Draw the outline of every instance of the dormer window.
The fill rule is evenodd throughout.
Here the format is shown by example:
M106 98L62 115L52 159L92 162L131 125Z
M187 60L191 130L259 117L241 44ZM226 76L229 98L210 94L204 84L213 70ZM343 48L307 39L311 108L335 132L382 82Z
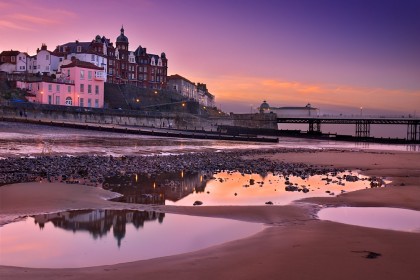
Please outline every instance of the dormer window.
M82 50L82 47L81 46L77 46L77 51L79 54Z

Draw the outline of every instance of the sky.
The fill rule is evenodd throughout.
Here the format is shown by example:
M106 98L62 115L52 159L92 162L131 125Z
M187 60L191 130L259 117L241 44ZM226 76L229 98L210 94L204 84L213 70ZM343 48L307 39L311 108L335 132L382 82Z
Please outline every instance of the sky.
M215 0L211 1L193 0L86 0L59 1L52 0L0 0L0 51L13 49L34 54L43 42L53 51L57 45L75 41L92 41L97 34L111 39L114 44L122 25L129 40L129 49L133 51L140 45L150 53L160 54L165 51L168 59L168 74L179 74L194 82L206 83L209 91L215 95L217 106L226 112L246 113L255 111L264 99L274 107L293 106L304 106L308 103L320 109L321 114L332 113L357 114L362 106L364 114L420 114L420 0L292 0Z

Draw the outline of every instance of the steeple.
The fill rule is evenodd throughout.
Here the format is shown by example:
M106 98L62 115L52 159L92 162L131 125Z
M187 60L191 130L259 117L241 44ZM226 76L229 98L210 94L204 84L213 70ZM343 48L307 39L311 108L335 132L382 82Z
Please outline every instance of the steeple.
M117 38L116 42L121 42L129 44L128 43L128 39L124 34L124 29L123 24L120 30L121 33L120 34Z

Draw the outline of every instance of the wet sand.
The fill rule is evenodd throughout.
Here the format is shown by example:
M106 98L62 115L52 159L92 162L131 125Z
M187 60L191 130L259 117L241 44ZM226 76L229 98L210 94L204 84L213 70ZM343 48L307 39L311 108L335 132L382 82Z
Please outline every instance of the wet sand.
M132 279L136 278L153 279L352 279L417 279L420 274L420 234L365 228L318 220L314 217L315 206L303 203L281 206L179 207L173 206L127 205L103 200L116 195L94 187L60 184L25 183L0 187L0 219L9 221L23 215L52 212L64 209L99 208L125 208L142 210L147 209L183 214L222 217L263 223L268 225L262 232L250 237L198 251L180 255L108 266L74 269L35 269L0 266L0 279ZM363 190L334 197L305 199L305 202L319 203L331 206L347 205L360 206L389 206L420 210L420 154L404 152L361 152L341 151L298 151L287 153L265 154L264 157L274 160L303 163L352 169L357 168L367 175L374 176L385 176L392 181L388 187ZM376 259L367 258L370 252L381 254ZM246 157L261 157L257 154Z

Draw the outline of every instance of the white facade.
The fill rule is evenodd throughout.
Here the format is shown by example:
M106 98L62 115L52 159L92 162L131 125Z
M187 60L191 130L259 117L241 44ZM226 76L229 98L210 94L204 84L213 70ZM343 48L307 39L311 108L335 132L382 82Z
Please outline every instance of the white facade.
M12 73L16 71L16 64L14 64L6 62L7 63L4 63L0 64L0 72L3 72Z
M22 52L18 54L16 58L16 72L25 72L28 70L29 56L27 53L22 53Z
M37 56L35 55L36 56L31 56L27 58L27 69L28 73L32 73L33 74L37 73Z
M34 73L40 72L41 73L48 73L50 74L57 73L58 69L58 67L61 58L52 54L50 51L46 50L40 50L37 54L37 63L36 70Z

